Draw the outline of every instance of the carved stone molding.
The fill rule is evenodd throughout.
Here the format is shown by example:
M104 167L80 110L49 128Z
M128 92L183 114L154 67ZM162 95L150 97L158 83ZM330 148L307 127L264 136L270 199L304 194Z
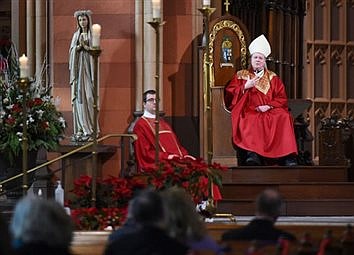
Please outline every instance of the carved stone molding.
M343 64L342 58L342 54L344 47L342 46L333 46L332 48L331 55L331 59L334 59L335 61L335 62L338 66Z
M316 119L321 119L325 117L326 115L327 109L329 105L326 103L316 103L315 106L315 111L314 111Z
M348 52L347 57L348 55L348 62L349 64L354 65L354 47L348 47L347 52Z
M315 59L319 61L319 63L323 65L324 63L325 65L327 61L326 60L326 55L327 47L325 46L317 46L315 49Z
M330 116L335 116L339 118L344 118L345 116L345 104L343 103L332 103L331 106L331 111Z

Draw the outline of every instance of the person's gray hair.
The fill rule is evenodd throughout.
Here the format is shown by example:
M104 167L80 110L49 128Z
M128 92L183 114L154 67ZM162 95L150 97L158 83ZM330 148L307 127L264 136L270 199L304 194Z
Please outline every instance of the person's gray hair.
M42 243L49 246L60 247L69 247L71 243L73 235L73 225L70 217L62 206L53 200L48 200L37 198L24 198L18 202L15 208L15 211L11 222L10 229L12 235L15 240L19 240L24 243Z

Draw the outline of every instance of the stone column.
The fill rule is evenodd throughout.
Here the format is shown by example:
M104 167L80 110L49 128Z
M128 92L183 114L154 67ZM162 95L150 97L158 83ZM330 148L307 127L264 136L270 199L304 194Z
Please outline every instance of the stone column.
M35 22L34 18L35 10L35 4L34 0L27 0L26 5L26 15L27 19L26 28L27 43L26 48L27 48L27 52L26 54L28 58L29 67L29 71L28 72L29 76L33 76L34 75L35 55L35 49L34 45L35 39L35 30L34 32L35 26Z
M38 79L41 78L45 79L45 76L41 77L41 74L44 61L45 57L46 43L46 27L45 23L46 19L46 13L45 9L46 1L40 0L36 0L35 3L35 58L35 74ZM45 80L41 81L45 83Z
M156 38L154 29L146 22L152 21L152 5L151 0L136 0L135 3L136 8L135 19L136 51L136 110L138 112L143 110L142 103L142 96L143 92L149 89L155 89L155 76L156 70L155 66L156 50ZM163 54L163 27L161 27L160 34L160 106L160 110L163 111L163 70L162 66ZM163 20L163 6L161 6L161 16Z

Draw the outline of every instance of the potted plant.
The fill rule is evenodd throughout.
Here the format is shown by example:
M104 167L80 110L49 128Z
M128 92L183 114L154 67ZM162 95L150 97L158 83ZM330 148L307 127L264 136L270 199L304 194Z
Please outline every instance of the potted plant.
M0 55L0 153L3 163L7 164L7 168L18 168L18 163L23 161L18 159L22 152L23 125L24 121L23 108L23 100L26 100L27 117L26 121L27 127L28 149L29 153L36 152L42 148L49 150L54 150L63 136L66 123L61 113L57 110L56 105L51 94L51 87L42 87L40 81L30 83L26 93L25 94L19 89L17 81L19 76L18 67L18 59L17 54L13 46L8 49L7 56ZM1 169L7 169L3 165ZM13 175L11 172L6 175ZM2 47L1 52L5 51Z
M148 170L148 171L124 178L110 176L105 179L99 179L97 182L96 203L96 207L91 206L92 189L91 191L92 179L90 176L82 176L74 181L74 189L71 191L74 195L74 199L66 203L71 209L71 214L77 230L103 230L110 226L114 227L120 225L125 219L129 200L133 197L135 192L148 187L158 190L163 190L175 186L184 188L191 196L196 205L209 197L209 190L211 183L221 187L221 172L227 169L216 163L210 165L206 163L201 159L194 160L186 159L174 159L161 162L159 166Z

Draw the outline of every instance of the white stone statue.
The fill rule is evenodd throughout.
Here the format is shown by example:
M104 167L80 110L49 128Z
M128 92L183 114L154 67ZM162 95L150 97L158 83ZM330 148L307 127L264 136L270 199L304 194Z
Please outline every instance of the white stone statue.
M92 11L88 10L80 10L73 13L77 21L77 29L73 36L69 51L69 67L70 75L71 95L73 114L73 132L72 141L87 141L92 140L92 136L94 131L94 110L93 106L94 100L94 85L93 80L94 76L93 59L88 51L92 43L91 28L92 25L91 18ZM99 132L99 128L97 123L97 135Z

